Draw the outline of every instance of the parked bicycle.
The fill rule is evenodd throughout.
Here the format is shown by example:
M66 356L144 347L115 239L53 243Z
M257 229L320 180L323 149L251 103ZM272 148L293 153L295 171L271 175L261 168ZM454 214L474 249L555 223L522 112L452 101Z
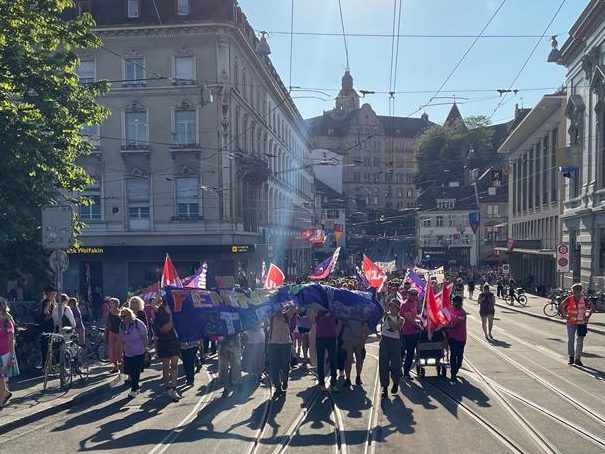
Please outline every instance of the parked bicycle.
M93 325L86 327L86 343L85 350L87 359L91 360L95 359L101 362L105 363L109 361L106 343L104 340L104 329Z
M70 329L64 329L65 334L51 333L43 333L44 336L49 338L49 346L44 368L44 382L43 389L46 390L49 378L54 375L58 375L61 388L67 389L73 384L73 379L77 376L82 380L88 379L88 369L82 362L82 352L77 341L77 333L72 333Z

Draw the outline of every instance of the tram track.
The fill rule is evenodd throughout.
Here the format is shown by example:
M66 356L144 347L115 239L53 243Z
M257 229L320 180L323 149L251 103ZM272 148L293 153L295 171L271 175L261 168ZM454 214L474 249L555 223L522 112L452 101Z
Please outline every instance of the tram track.
M590 418L598 422L600 425L605 426L605 417L586 405L572 398L559 388L522 365L490 344L483 342L480 337L472 333L468 332L468 336L474 339L481 345L493 352L514 367L535 380L537 382L547 388Z

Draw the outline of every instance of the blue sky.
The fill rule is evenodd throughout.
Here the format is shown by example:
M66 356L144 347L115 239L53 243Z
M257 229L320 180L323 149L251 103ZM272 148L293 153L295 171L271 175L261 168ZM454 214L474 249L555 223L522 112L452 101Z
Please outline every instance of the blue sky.
M550 49L550 34L558 34L560 45L565 41L569 29L590 0L567 0L543 40L538 39L560 5L561 0L507 0L484 33L488 35L535 35L523 38L481 38L448 82L439 96L456 96L463 116L481 114L491 116L493 124L512 119L515 102L530 108L544 94L564 84L565 68L545 61ZM397 91L432 91L428 93L398 93L395 98L395 114L399 116L419 115L425 110L432 121L443 122L451 105L433 105L418 111L419 106L426 104L475 38L455 38L401 37L399 43L398 68L395 87ZM318 115L332 107L346 63L342 36L310 36L294 35L291 86L318 89L324 93L293 91L293 97L317 96L323 99L294 99L304 118ZM477 35L504 0L403 0L400 34ZM267 30L272 60L287 87L290 83L290 36L279 32L290 32L290 0L238 0L255 30ZM351 72L355 80L355 88L384 92L390 90L391 51L392 39L388 37L362 37L348 36L348 43ZM346 33L393 34L393 0L341 0ZM338 0L294 0L294 32L341 33ZM537 41L540 45L513 87L520 90L517 95L509 95L494 113L500 100L495 89L508 88ZM389 112L388 93L376 93L365 98L378 113L386 116ZM433 100L434 104L452 102L448 99ZM470 89L490 90L485 92L466 92Z

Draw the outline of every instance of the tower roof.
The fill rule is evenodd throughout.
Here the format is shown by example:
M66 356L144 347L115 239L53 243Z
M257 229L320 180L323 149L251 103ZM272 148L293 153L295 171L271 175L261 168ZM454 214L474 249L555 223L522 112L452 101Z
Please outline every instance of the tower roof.
M456 103L454 102L450 111L444 123L444 126L449 126L453 125L458 122L461 122L464 126L464 122L462 116Z

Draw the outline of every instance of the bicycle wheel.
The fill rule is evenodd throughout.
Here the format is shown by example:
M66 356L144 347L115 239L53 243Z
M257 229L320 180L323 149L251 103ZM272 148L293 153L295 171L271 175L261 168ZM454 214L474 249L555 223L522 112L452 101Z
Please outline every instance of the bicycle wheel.
M108 351L105 342L101 339L100 338L96 345L95 350L95 354L97 359L101 362L105 363L109 362Z
M64 351L63 359L59 365L60 369L60 379L61 387L66 389L70 388L73 381L73 376L75 372L75 365L73 359L71 355L68 351Z
M518 297L517 300L521 306L526 306L527 304L527 300L526 296L522 295Z
M551 302L546 303L543 309L544 314L549 317L555 317L558 313L558 306L556 302L551 301Z

